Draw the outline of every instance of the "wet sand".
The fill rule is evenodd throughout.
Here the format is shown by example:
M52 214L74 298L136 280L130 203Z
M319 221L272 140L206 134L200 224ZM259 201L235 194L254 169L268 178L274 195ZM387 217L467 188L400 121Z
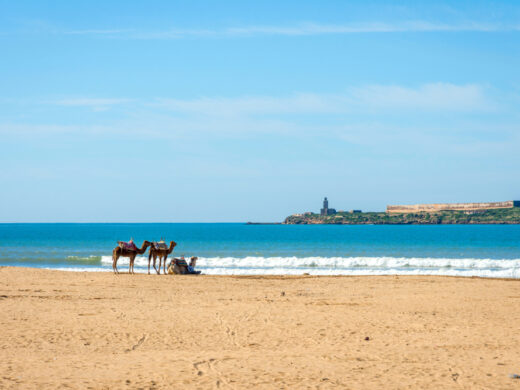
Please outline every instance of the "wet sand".
M80 388L105 389L221 388L226 389L265 388L440 389L519 389L520 379L508 378L511 373L520 373L520 281L439 277L310 277L151 276L103 273L80 273L4 267L0 271L0 389Z

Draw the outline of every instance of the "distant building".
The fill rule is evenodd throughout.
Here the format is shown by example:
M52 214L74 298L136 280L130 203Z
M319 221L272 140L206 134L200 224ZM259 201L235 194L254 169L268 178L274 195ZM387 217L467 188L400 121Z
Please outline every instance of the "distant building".
M454 211L465 211L469 212L482 211L493 209L504 209L516 207L520 207L520 201L507 201L503 202L472 203L460 203L428 204L404 205L388 205L386 213L410 213L421 212Z
M321 210L321 215L331 215L336 214L336 210L334 209L330 209L328 206L328 202L327 197L325 197L323 203L323 207Z
M354 209L356 210L351 210L350 213L362 213L362 210L358 210Z

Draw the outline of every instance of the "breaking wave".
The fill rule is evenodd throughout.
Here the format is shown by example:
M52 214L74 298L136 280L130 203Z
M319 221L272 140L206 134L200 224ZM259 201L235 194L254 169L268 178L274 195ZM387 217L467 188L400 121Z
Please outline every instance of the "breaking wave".
M406 258L384 257L244 257L200 257L197 263L197 268L201 269L203 273L217 275L299 275L306 273L313 275L423 275L470 276L505 278L520 278L520 259L512 259L499 260L495 259L451 258ZM148 257L137 257L135 261L136 270L148 266ZM111 266L112 262L111 256L101 256L101 266ZM128 258L119 258L118 266L128 266Z
M99 262L102 258L102 256L91 255L89 256L67 256L67 261L72 262L94 263Z

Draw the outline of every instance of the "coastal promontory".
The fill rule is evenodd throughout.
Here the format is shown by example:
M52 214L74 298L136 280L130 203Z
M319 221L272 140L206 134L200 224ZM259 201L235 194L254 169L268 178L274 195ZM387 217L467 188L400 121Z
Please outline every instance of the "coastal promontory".
M520 209L518 201L482 203L425 204L423 205L387 206L387 212L364 212L360 210L344 211L338 211L328 208L328 201L326 197L320 213L307 212L300 214L293 214L284 220L283 224L325 224L348 225L373 224L387 224L391 225L408 224L520 224Z

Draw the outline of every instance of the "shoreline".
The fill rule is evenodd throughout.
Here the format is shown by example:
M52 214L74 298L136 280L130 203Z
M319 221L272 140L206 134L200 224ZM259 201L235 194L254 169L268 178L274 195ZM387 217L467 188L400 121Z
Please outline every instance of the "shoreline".
M43 267L16 266L12 265L0 265L0 271L7 269L21 270L47 271L60 273L111 274L118 276L124 275L131 276L138 276L183 277L190 277L223 278L249 278L253 279L272 278L276 279L321 278L369 278L373 277L378 278L412 278L416 277L433 278L481 279L486 280L492 280L515 281L520 283L520 278L504 277L471 276L455 275L423 274L401 274L397 273L379 274L311 274L307 273L289 274L271 274L267 273L263 274L210 274L202 273L198 275L180 275L158 274L152 270L149 275L145 269L135 269L135 274L129 274L127 267L123 269L119 266L119 273L115 274L111 268L96 269L94 270L61 267L57 268Z
M520 283L515 280L426 276L235 276L165 277L102 273L72 273L28 268L0 267L0 299L1 311L0 387L8 389L59 388L209 388L296 388L319 387L376 388L516 388L518 382L508 377L510 373L517 373L520 356L520 339L513 331L519 322Z
M364 266L352 266L348 268L322 268L310 266L304 267L274 267L267 269L260 264L255 268L248 269L231 267L224 265L219 267L207 266L196 267L204 276L241 277L247 276L252 277L272 276L285 277L311 276L316 277L408 277L443 277L474 278L508 280L520 280L520 259L510 260L498 260L482 259L481 262L488 262L484 267L473 266L473 261L478 263L479 259L437 259L442 261L455 262L459 261L463 263L442 263L445 265L433 265L423 264L420 269L410 261L414 259L404 259L404 263L399 266L395 264L374 264L372 268ZM39 267L9 264L0 266L0 270L3 268L43 270L72 273L103 274L113 274L112 268L107 266L52 266L43 265ZM135 275L157 275L156 271L152 268L149 273L147 268L140 266L134 269ZM118 266L120 274L128 274L128 264L122 264ZM502 266L502 262L504 266L498 270L493 267ZM471 264L464 264L467 260ZM459 267L471 267L469 268L457 268Z

